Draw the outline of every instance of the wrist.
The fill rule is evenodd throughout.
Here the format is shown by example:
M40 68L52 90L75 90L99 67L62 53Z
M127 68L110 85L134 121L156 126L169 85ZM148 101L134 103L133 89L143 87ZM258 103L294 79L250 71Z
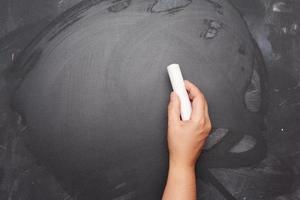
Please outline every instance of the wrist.
M178 184L178 185L187 186L193 185L195 181L195 166L182 163L178 163L171 161L170 160L169 166L168 177Z
M189 163L181 161L175 161L175 160L170 158L169 161L169 170L173 169L171 170L182 171L194 171L195 169L195 164L191 163Z

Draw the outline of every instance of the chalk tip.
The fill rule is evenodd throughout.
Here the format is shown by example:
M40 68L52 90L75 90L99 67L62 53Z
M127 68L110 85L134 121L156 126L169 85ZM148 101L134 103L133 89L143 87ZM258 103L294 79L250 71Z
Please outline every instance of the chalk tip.
M169 70L171 70L173 68L178 68L180 66L177 64L171 64L166 68Z

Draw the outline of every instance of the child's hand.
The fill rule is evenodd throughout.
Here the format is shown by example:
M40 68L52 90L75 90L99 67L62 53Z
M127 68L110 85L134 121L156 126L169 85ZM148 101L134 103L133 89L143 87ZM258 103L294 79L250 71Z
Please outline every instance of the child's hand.
M180 100L178 96L173 92L171 93L170 100L168 108L168 141L169 155L170 165L174 165L181 168L194 168L197 160L199 156L211 129L211 124L210 119L208 113L208 108L207 103L204 96L196 86L189 81L185 81L185 86L188 92L192 105L192 110L191 119L187 121L182 121L180 118Z

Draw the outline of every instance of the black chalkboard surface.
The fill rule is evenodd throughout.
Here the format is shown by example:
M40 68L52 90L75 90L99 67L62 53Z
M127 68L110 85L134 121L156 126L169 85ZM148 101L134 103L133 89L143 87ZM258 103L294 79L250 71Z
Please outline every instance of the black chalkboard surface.
M27 128L23 134L22 139L30 151L40 163L49 169L68 192L79 199L160 199L165 183L168 164L168 158L166 142L166 108L171 87L167 76L166 67L172 63L180 64L184 77L199 86L206 96L214 129L197 166L197 173L199 185L198 194L199 199L243 199L243 193L237 194L226 185L232 185L229 178L222 176L222 170L239 170L261 165L267 158L267 143L264 135L269 97L268 76L262 55L245 22L236 7L229 1L205 0L194 1L188 0L130 1L92 1L83 1L65 12L49 24L22 52L7 73L7 79L11 86L12 94L11 105L14 110L21 115ZM273 179L290 180L290 174L281 173ZM275 187L286 191L290 184L277 183ZM256 193L252 195L254 199L262 194ZM262 188L267 188L268 184L263 184ZM212 186L205 188L202 184Z

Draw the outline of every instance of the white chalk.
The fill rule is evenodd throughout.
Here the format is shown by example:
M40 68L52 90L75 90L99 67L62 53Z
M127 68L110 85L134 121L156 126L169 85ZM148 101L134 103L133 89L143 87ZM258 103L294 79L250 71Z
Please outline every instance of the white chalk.
M191 115L192 108L191 107L191 102L190 102L188 94L185 87L184 82L180 68L178 64L172 64L167 67L168 72L172 87L175 93L179 96L181 104L181 119L184 121L189 120Z

